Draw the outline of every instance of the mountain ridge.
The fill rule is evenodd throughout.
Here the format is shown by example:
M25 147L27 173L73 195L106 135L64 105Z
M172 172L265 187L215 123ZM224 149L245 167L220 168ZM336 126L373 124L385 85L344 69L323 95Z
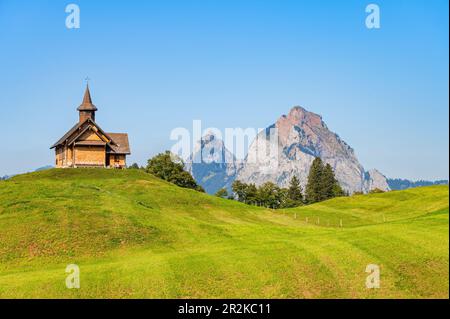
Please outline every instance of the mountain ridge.
M260 132L251 144L244 160L239 162L234 159L232 161L232 170L220 171L220 166L206 165L201 162L194 165L187 165L188 169L202 186L206 185L207 191L211 193L221 188L230 189L231 183L236 179L246 183L253 183L260 185L268 181L273 182L282 187L286 187L293 176L297 177L304 189L306 183L309 169L315 157L320 157L326 163L330 164L334 170L337 178L343 188L351 193L356 192L367 192L376 187L385 191L390 190L386 177L376 169L366 171L359 162L352 147L348 144L336 133L329 130L321 115L311 112L300 106L294 106L288 113L280 116L276 122ZM215 144L220 152L228 154L230 159L233 155L225 147L224 143L216 139ZM277 141L271 141L270 136L272 129L276 129ZM205 175L216 180L213 188L210 183L205 182ZM206 153L198 150L191 155L190 159L197 157L199 153ZM226 182L220 184L219 176L225 177ZM268 150L276 150L274 154L266 154ZM214 146L208 145L206 154ZM263 149L267 151L261 155Z
M223 187L231 191L231 185L235 179L236 172L239 170L240 164L236 158L225 146L223 141L211 133L206 133L196 144L193 152L185 163L185 168L204 189L208 193L213 194Z
M389 187L393 190L402 190L411 188L428 186L439 185L448 185L449 181L444 179L440 180L412 180L396 178L388 178L387 181L389 185Z

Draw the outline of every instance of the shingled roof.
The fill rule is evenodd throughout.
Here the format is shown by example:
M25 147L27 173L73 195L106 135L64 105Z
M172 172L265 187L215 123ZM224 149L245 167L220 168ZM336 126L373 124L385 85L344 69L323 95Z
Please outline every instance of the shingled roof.
M62 137L53 145L49 148L52 149L61 144L65 141L80 127L88 120L90 119L87 119L86 121L82 122L80 122L76 124Z
M89 118L84 121L76 124L61 138L53 145L49 148L52 149L62 144L67 140L81 127L88 121L93 125L103 134L109 139L111 139L113 143L115 143L114 139L107 133L104 132L100 127L100 126L90 119Z
M115 152L113 153L122 154L127 154L127 155L131 154L130 149L128 137L128 134L124 133L108 133L106 134L110 136L114 143L110 145L112 150Z

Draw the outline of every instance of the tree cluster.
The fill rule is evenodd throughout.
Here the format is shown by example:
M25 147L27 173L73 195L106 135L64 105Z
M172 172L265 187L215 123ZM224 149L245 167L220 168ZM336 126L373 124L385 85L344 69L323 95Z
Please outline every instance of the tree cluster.
M128 166L128 169L138 169L145 170L145 169L144 167L140 167L137 163L133 163L132 165Z
M320 158L316 158L313 162L309 172L306 188L304 193L298 179L295 175L290 182L288 188L282 188L271 182L267 182L258 187L254 183L247 184L237 180L232 183L232 194L228 194L227 189L220 189L215 195L224 198L234 199L247 204L266 207L274 209L283 208L296 207L301 205L314 203L329 199L334 197L346 195L335 177L332 167L328 164L324 164ZM165 153L161 153L148 160L148 164L145 168L139 167L136 163L130 166L131 169L142 169L151 174L181 187L193 189L204 192L204 190L195 180L190 173L184 170L184 164L182 160L176 157L167 150Z
M303 199L302 190L298 178L294 176L291 180L288 188L282 188L271 182L267 182L258 187L254 184L248 184L236 181L232 184L232 188L235 198L239 201L247 204L266 207L274 209L293 207L303 205Z
M324 164L322 160L318 157L314 159L314 160L311 166L308 177L305 194L306 200L309 203L313 203L322 201L336 197L343 196L347 195L341 187L335 177L334 172L330 164Z
M181 187L187 188L194 189L198 191L204 192L204 189L199 185L197 183L190 173L184 170L184 165L183 161L179 158L175 158L175 156L168 151L164 152L166 153L161 153L148 160L148 163L146 169L147 172L157 177L177 185Z
M282 188L271 182L267 182L258 187L254 184L247 184L237 180L232 184L233 198L241 202L252 205L262 206L275 209L282 208L296 207L301 205L314 203L340 196L346 196L347 194L341 187L335 177L332 167L328 164L324 164L320 158L316 158L313 162L309 172L306 188L304 194L298 178L295 175L291 180L288 188ZM225 198L228 194L225 189L221 189L215 195Z

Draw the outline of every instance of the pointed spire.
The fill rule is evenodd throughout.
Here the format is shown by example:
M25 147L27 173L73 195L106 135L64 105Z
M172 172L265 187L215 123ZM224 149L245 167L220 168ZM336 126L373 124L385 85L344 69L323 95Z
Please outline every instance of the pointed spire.
M96 106L92 103L92 101L89 88L89 83L88 85L87 83L86 88L84 95L82 104L76 109L79 111L97 111L97 110Z
M86 88L83 100L83 104L92 104L92 103L89 87L89 83L88 85L87 83Z

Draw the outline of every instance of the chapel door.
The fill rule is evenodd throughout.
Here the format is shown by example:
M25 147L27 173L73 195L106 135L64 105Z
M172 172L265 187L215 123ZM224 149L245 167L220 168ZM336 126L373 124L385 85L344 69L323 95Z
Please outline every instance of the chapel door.
M109 167L110 165L110 159L111 155L107 153L106 154L106 162L105 160L106 164L106 167Z

